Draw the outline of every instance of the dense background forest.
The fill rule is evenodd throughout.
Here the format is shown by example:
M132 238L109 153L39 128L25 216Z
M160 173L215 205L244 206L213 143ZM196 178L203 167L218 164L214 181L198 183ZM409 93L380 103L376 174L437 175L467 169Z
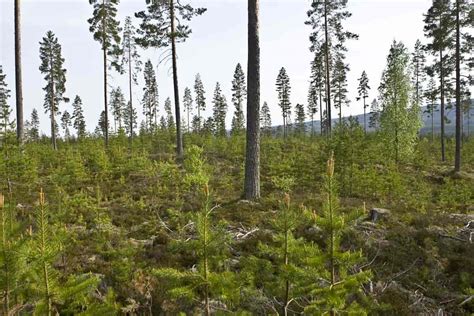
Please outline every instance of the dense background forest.
M44 108L49 118L50 133L43 133L37 108L24 117L22 73L21 1L15 0L15 73L5 74L0 63L0 315L297 315L468 315L474 313L474 143L472 139L472 86L474 6L469 0L435 0L422 17L425 37L409 50L402 41L393 40L380 82L372 84L364 70L357 83L358 103L363 104L363 114L349 116L347 41L355 41L360 36L343 28L351 16L346 1L308 1L307 20L312 59L306 104L292 104L290 75L282 66L274 83L280 112L272 112L268 103L260 99L260 56L259 0L248 0L248 67L237 62L231 83L231 101L217 81L212 100L206 100L205 83L197 73L192 88L179 86L179 49L192 34L189 22L194 18L206 19L206 8L196 8L181 0L143 0L143 10L119 22L119 0L89 0L91 15L86 22L103 62L103 95L96 96L104 108L95 127L89 126L84 114L89 110L79 95L68 96L65 63L61 42L52 30L40 40L38 67L44 78ZM173 93L160 108L156 67L159 62L141 58L144 49L160 48L167 52L163 58L169 61ZM126 77L127 86L110 86L111 75ZM15 78L15 88L7 86L7 75ZM369 92L377 85L376 99L369 100ZM132 96L138 90L142 98L138 105ZM277 115L283 124L271 124ZM11 107L13 88L16 108Z

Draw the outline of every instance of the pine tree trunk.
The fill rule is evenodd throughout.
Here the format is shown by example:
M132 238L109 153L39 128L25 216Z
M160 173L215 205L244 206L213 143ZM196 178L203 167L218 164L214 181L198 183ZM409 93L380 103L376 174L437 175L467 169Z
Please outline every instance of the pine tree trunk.
M259 0L248 0L248 70L247 85L248 89L247 106L247 120L246 143L245 178L244 189L244 194L246 199L256 199L260 198L260 123L259 117L260 107L260 55L259 32Z
M339 101L339 125L343 124L342 123L342 105Z
M15 0L14 7L14 18L15 40L15 76L16 98L16 109L17 137L18 141L22 143L24 139L24 131L23 108L22 78L21 46L21 23L20 4L20 0Z
M51 96L50 101L50 112L51 118L50 116L51 122L51 135L52 145L54 150L57 150L56 134L55 113L55 99L54 92L55 94L54 87L53 61L51 57L50 64L51 62L51 67L50 71L51 71L50 75L51 79L50 86L51 84L50 91Z
M326 97L327 117L327 130L329 137L331 134L332 123L331 110L331 101L330 80L329 57L329 43L328 24L327 13L328 15L327 8L327 1L329 0L325 0L324 4L325 36L325 53L326 75L326 83L327 93Z
M455 136L456 140L455 153L455 171L458 172L461 170L461 103L460 80L460 22L459 1L461 0L456 0L456 54L455 58L456 64L456 125Z
M321 87L320 85L318 89L319 91L319 97L320 113L320 129L321 137L323 134L323 118L322 101L322 96Z
M129 69L129 99L130 101L129 108L130 114L129 112L129 117L130 123L129 121L130 136L129 134L130 140L130 149L132 149L133 139L133 106L132 101L133 97L132 86L132 70L131 63L132 65L131 54L131 49L130 45L128 49Z
M107 149L109 142L109 136L108 129L109 131L108 118L108 109L107 82L107 58L106 49L104 45L103 50L103 67L104 85L103 89L104 89L104 121L105 129L104 127L105 146Z
M183 143L181 127L180 107L179 100L179 88L178 84L177 61L176 43L175 36L175 23L174 0L170 0L170 8L171 30L171 34L172 57L173 79L174 92L175 104L176 128L177 160L182 162L183 156Z
M367 134L366 121L366 108L365 97L363 97L363 101L364 115L364 133Z
M201 131L201 119L200 110L200 106L199 101L197 101L198 103L197 109L198 111L198 133L202 132Z
M445 103L444 96L445 91L444 88L444 79L443 50L440 50L439 55L440 53L440 94L441 100L440 104L441 128L441 159L443 163L446 159L445 154L445 108L444 101Z
M108 110L107 79L107 62L106 39L106 29L107 31L106 22L106 16L104 13L102 21L102 39L103 61L103 67L104 85L103 90L104 88L104 119L105 129L104 133L105 139L105 146L107 149L109 142L109 133ZM105 12L105 0L103 0L102 4Z
M432 138L432 142L434 142L434 103L432 103L431 108L431 124Z

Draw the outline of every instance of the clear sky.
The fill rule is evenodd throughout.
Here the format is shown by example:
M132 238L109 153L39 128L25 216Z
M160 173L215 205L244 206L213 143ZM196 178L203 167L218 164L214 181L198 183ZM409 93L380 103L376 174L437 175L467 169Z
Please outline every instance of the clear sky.
M49 134L48 122L43 107L45 81L39 71L39 42L48 30L53 30L62 46L67 72L66 95L72 99L77 93L83 100L88 129L93 130L97 124L99 113L103 110L102 57L99 43L94 41L88 30L87 19L92 15L92 8L86 0L22 0L22 50L25 118L29 118L32 109L37 108L41 115L41 129ZM193 87L195 74L200 72L207 94L207 115L212 112L212 95L217 81L219 81L230 105L231 93L231 81L236 64L240 62L246 71L247 41L247 0L191 0L191 5L206 7L209 11L190 22L193 32L186 42L178 45L178 67L181 98L185 87ZM357 81L364 69L368 73L371 89L370 100L375 97L390 45L394 39L403 41L411 50L419 37L423 42L423 15L429 8L431 0L349 0L348 10L354 15L344 23L346 29L358 34L361 38L348 44L347 62L351 65L348 80L351 104L349 108L344 108L343 115L362 113L362 103L356 101ZM308 50L310 27L304 24L311 0L260 0L261 24L260 28L261 52L261 100L269 103L273 124L278 124L282 121L275 90L275 81L280 68L284 66L288 71L292 88L291 101L293 105L306 102L312 54ZM7 82L12 92L10 103L14 108L14 45L13 0L0 0L0 61L7 76ZM170 62L160 64L157 69L160 98L160 112L163 113L164 99L173 96ZM125 17L145 8L145 0L121 0L119 7L119 16L122 22ZM112 72L111 85L120 87L128 92L126 77ZM143 60L150 58L156 68L162 50L151 49L142 53ZM142 89L140 85L135 88L134 100L141 120L141 109L140 102ZM68 109L72 113L71 104L60 104L60 110ZM233 110L230 106L227 119L229 128Z

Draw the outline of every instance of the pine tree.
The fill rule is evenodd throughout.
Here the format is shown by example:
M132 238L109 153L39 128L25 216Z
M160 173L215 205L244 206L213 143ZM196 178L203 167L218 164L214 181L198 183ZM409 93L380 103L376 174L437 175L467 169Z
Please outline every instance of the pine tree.
M409 57L406 48L403 43L394 41L391 47L387 60L387 65L382 76L382 81L379 89L382 107L382 111L380 117L381 129L388 147L388 154L389 152L397 163L403 158L410 155L413 151L420 125L420 116L418 103L411 103L411 90L409 62Z
M165 101L164 107L165 111L167 117L166 118L167 129L170 131L174 131L175 125L174 117L172 111L172 106L171 99L168 97Z
M96 134L98 134L98 133L103 136L107 133L108 133L107 128L108 126L106 122L106 116L105 111L102 111L99 118L97 127L96 128Z
M115 89L112 89L110 97L110 107L112 111L112 114L114 118L114 131L117 132L117 122L120 131L122 128L122 123L124 118L124 114L126 106L126 103L125 98L120 87L119 87Z
M306 131L305 121L306 119L306 115L304 110L304 106L305 105L297 103L295 107L295 112L296 116L295 120L296 126L296 130L297 134L302 135L304 135Z
M370 91L369 80L367 74L364 69L361 76L359 79L358 93L359 97L358 99L362 99L363 100L364 118L364 132L367 133L366 114L366 109L370 105L366 104L366 100L368 97L369 89Z
M232 121L231 129L231 133L236 135L242 133L245 129L245 121L243 109L245 98L246 100L246 80L245 75L239 62L235 68L234 76L232 82L232 101L235 108L234 115Z
M415 44L414 51L412 54L412 58L413 76L412 80L415 91L415 100L421 107L423 96L423 87L422 83L424 82L425 78L425 64L426 60L425 53L425 49L422 44L420 40L417 40Z
M76 130L77 136L80 139L85 137L86 133L86 124L84 115L83 110L83 106L81 98L77 95L76 96L72 105L73 107L73 113L72 117L73 121L73 125Z
M90 25L89 30L93 34L93 38L100 43L103 54L103 69L104 91L104 123L106 127L104 130L104 134L105 146L108 147L108 133L109 129L108 110L108 102L107 98L108 94L108 86L107 82L108 76L107 71L109 64L107 56L111 56L112 60L111 64L117 71L121 71L118 59L121 54L121 50L119 46L121 38L119 34L121 30L120 26L120 22L116 20L117 12L117 7L120 0L89 0L89 2L93 7L93 16L87 21Z
M136 110L132 105L131 107L130 102L124 109L124 124L126 133L132 137L136 134L134 132L137 127L137 120L138 118ZM129 112L132 111L132 113Z
M260 55L259 22L259 0L249 0L247 10L248 19L247 38L247 45L248 49L247 54L247 86L248 90L247 97L247 115L245 164L244 179L244 195L247 200L256 199L260 198L260 128L259 123L260 101Z
M370 277L370 271L362 271L352 272L354 267L364 259L361 251L353 252L349 250L345 252L341 246L341 240L347 224L353 216L344 214L340 210L339 201L337 195L337 184L334 178L334 174L335 162L332 154L327 164L327 173L325 177L325 185L324 190L326 195L322 214L316 218L316 224L322 229L327 241L325 246L324 257L325 262L321 265L326 270L321 274L325 285L315 284L314 283L310 292L313 298L309 305L305 307L305 313L313 315L318 314L325 315L323 314L336 315L342 314L359 315L366 315L365 311L353 298L356 293L363 294L362 285L368 281Z
M436 99L437 101L438 93L438 88L433 78L430 78L427 88L424 91L424 95L423 97L428 101L427 104L426 108L425 113L427 113L431 119L431 138L433 142L434 140L434 114L437 110Z
M432 40L426 45L426 49L432 54L439 57L437 61L429 70L438 74L440 81L440 117L441 133L440 137L441 141L441 160L445 161L446 157L445 152L445 102L446 92L449 88L446 82L453 70L452 59L449 55L449 51L453 46L452 32L453 28L453 23L450 16L452 9L449 0L434 0L426 15L424 20L425 24L424 28L425 36Z
M317 98L318 94L317 87L312 83L314 82L310 82L309 89L308 88L307 107L307 112L311 121L311 134L313 137L315 133L314 124L314 117L315 115L318 111L318 100Z
M63 68L64 58L62 57L61 46L53 32L49 31L40 43L40 54L41 64L39 68L42 74L45 74L46 86L42 89L46 92L44 104L46 113L50 112L51 128L51 135L52 145L55 150L57 149L56 138L57 133L56 126L56 114L58 114L58 106L61 101L67 101L67 99L62 96L65 92L66 73L66 69Z
M461 172L461 166L462 116L462 86L467 84L466 80L462 78L461 71L461 63L467 58L468 69L465 70L467 72L472 70L474 62L472 55L474 48L474 37L472 33L472 27L474 24L474 6L471 1L465 0L455 0L454 12L455 28L455 53L454 57L455 61L455 77L456 85L455 89L456 103L456 123L455 136L456 140L455 151L455 159L454 168L455 172ZM472 85L472 78L469 77L470 85Z
M23 101L22 73L21 50L21 9L20 0L14 0L14 26L15 56L15 83L16 105L17 138L20 144L23 142L24 135L23 112L24 114Z
M125 128L130 138L130 142L132 142L134 132L133 132L136 121L134 126L133 124L134 120L133 115L136 111L133 106L133 85L137 85L137 80L138 74L141 70L142 62L139 55L136 40L137 33L130 16L126 16L124 25L122 45L122 54L121 68L124 69L128 66L129 92L129 97L128 106L130 107L126 112L132 116L124 119L131 125Z
M217 82L216 87L214 92L213 103L213 121L215 130L214 131L216 136L226 136L226 117L228 105L225 97L222 93L219 82Z
M10 116L12 112L9 103L8 105L8 100L10 96L10 91L5 79L7 75L3 73L3 69L0 64L0 126L1 126L0 130L1 140L5 141L7 134L8 129L11 127L12 123L10 120Z
M311 63L310 91L308 98L311 98L312 108L315 104L319 103L320 122L320 132L322 136L324 131L329 129L323 124L323 118L324 112L327 112L327 101L323 110L323 103L325 99L325 74L324 51L321 49L317 51L316 50L314 59Z
M93 295L100 281L98 277L90 274L89 275L71 276L64 282L60 279L60 273L54 266L54 262L60 254L60 240L59 233L60 229L51 223L50 217L49 206L46 201L44 192L41 189L38 204L35 211L35 231L33 235L31 247L31 260L29 267L34 290L34 315L52 315L61 314L61 310L66 314L73 314L82 313L90 315L106 313L111 314L114 312L112 307L105 306L98 300L94 303Z
M310 50L314 52L322 50L324 53L324 59L326 75L325 77L326 83L326 100L327 104L326 109L328 125L328 134L331 134L331 124L332 120L331 107L331 93L333 89L331 87L331 79L330 75L332 68L330 59L337 54L343 54L346 50L344 44L347 39L357 39L358 35L344 30L341 22L351 16L350 12L346 11L347 1L339 1L319 0L317 1L312 1L310 10L307 11L308 20L304 23L312 27L312 32L310 36L311 45Z
M35 311L40 314L48 315L49 316L53 314L53 302L55 302L57 298L56 288L59 286L59 280L58 272L53 268L52 264L54 259L57 255L57 250L59 246L54 244L55 242L52 238L46 207L45 195L41 189L39 200L39 204L36 210L35 216L37 232L34 237L34 255L35 259L34 261L36 282L39 285L38 290L38 300L35 307Z
M165 131L168 129L166 119L164 116L161 116L160 119L160 130Z
M215 124L213 118L214 117L208 117L204 122L202 127L203 133L207 135L211 135L215 133L216 127L215 129Z
M207 10L204 8L194 8L189 4L184 4L175 0L146 0L147 5L147 12L141 11L135 14L136 17L142 19L142 23L138 32L142 37L138 38L137 42L145 48L152 47L159 48L171 45L171 52L175 108L176 121L177 157L180 161L183 157L183 150L181 125L181 116L178 79L177 62L177 53L176 42L184 42L192 32L188 25L183 24L184 21L189 21L195 16L201 15Z
M229 250L231 239L225 229L224 223L215 221L212 215L216 212L217 206L213 207L211 195L208 184L209 177L207 173L202 149L196 146L191 146L187 152L184 168L186 172L185 181L190 188L194 190L198 187L203 189L202 197L203 201L201 209L193 218L193 222L196 228L193 237L183 229L180 235L175 236L175 244L180 248L192 252L195 257L197 269L193 271L182 271L178 269L170 268L154 269L154 274L159 278L165 281L164 284L169 286L167 293L174 299L178 298L202 302L202 314L211 316L211 300L217 300L225 302L231 302L239 298L240 288L235 274L229 271L223 263L229 256Z
M63 114L61 117L61 126L64 132L64 137L67 142L70 138L70 128L72 125L72 121L71 116L67 110L66 109L63 113Z
M260 116L260 123L262 131L265 135L271 135L271 130L272 126L270 109L269 108L267 102L264 102L261 109Z
M348 92L347 87L347 73L349 69L348 65L344 62L344 55L338 52L336 55L331 82L333 91L331 92L334 97L334 104L335 108L339 109L339 124L342 124L342 110L343 106L349 106L349 101L347 96Z
M254 296L263 295L268 298L270 302L275 302L272 311L281 311L278 315L289 315L298 314L298 310L307 300L307 289L311 280L318 279L321 262L321 256L317 247L309 244L302 238L296 237L297 229L306 223L311 221L312 214L305 208L292 205L289 193L289 188L294 180L287 178L279 178L274 181L276 186L285 192L284 197L280 203L279 208L271 222L273 230L272 241L265 243L259 241L257 254L248 258L243 258L243 270L241 274L251 282L250 289L255 287L259 289L250 295Z
M197 112L197 117L199 118L199 122L197 131L199 132L203 121L201 114L201 111L205 111L206 107L205 97L205 93L203 84L201 80L200 74L198 73L195 78L195 82L194 87L196 106Z
M371 104L370 108L369 127L376 130L379 127L380 123L380 109L379 104L375 98L374 98Z
M146 124L144 120L143 119L140 123L139 130L139 134L140 136L144 136L145 135L147 131L146 130ZM160 129L164 130L163 129L165 128L162 128L162 120L165 118L161 117L160 120ZM166 128L166 121L165 123L164 122Z
M28 138L33 141L38 141L39 139L39 126L40 124L39 117L38 113L36 109L33 109L31 115L30 122L30 126L28 130Z
M4 196L0 192L0 296L1 298L0 303L2 315L12 315L14 308L15 300L24 288L20 285L21 280L28 270L25 259L27 251L26 246L26 238L23 237L22 231L23 227L16 220L18 214L16 214L12 194L10 194L8 199L5 204Z
M190 116L192 115L193 105L193 100L192 96L191 91L188 87L186 87L184 93L183 101L184 109L187 113L187 124L188 134L190 131Z
M143 113L145 117L146 126L149 131L154 129L152 128L157 125L158 115L159 100L158 87L157 83L156 76L153 66L150 60L145 63L144 72L144 78L145 84L143 90L144 91L142 103L143 103Z
M280 71L276 83L277 91L278 95L279 105L282 111L283 121L284 136L286 137L288 133L288 121L290 117L291 113L291 108L290 95L291 91L290 80L288 76L284 67Z

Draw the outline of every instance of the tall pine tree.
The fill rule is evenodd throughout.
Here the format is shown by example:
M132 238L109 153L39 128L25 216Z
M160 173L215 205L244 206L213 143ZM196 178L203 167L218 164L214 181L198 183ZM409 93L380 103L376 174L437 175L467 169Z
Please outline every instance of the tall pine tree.
M71 136L70 132L70 128L72 125L72 121L70 113L66 110L63 113L62 117L61 115L61 126L63 130L64 134L64 138L67 142L69 140Z
M427 43L426 48L431 54L437 56L437 60L430 70L430 72L434 72L438 74L439 78L440 96L440 117L441 133L440 137L441 141L441 160L446 161L445 144L445 103L446 93L449 88L447 84L447 79L453 71L452 59L448 53L454 45L452 37L453 23L450 16L452 8L449 0L434 0L426 15L424 20L425 24L424 28L425 36L431 41Z
M205 111L206 107L206 103L205 92L203 84L199 73L195 76L195 81L194 88L196 105L198 121L198 130L199 132L203 121L201 114L201 111Z
M332 70L331 61L337 53L342 54L346 51L344 44L347 39L357 39L358 35L344 30L341 22L351 16L350 12L346 11L347 0L341 1L317 0L311 2L311 8L307 11L308 20L304 23L312 27L310 38L311 45L310 50L314 52L323 51L324 55L326 90L326 99L327 105L326 109L328 124L327 128L330 135L332 118L331 107L331 95L332 91L330 74Z
M358 99L362 99L363 100L364 120L364 132L367 133L366 112L366 110L368 106L368 104L366 104L366 100L368 97L369 89L370 91L369 80L367 74L364 69L361 76L359 79L358 94L359 95Z
M295 115L296 115L295 119L296 127L296 131L298 135L304 135L306 131L305 121L306 117L306 115L304 110L304 106L305 105L297 103L295 107Z
M40 43L40 54L41 64L39 69L45 76L44 78L47 83L43 89L46 93L44 103L46 113L50 112L51 128L51 135L52 145L55 150L57 149L56 136L58 131L56 129L56 116L58 113L58 106L61 101L67 101L67 98L64 98L66 78L66 69L63 68L64 58L62 57L61 46L58 41L58 40L52 31L48 31L46 35Z
M222 93L221 88L219 83L217 81L214 93L213 101L213 118L214 126L215 130L214 131L216 136L226 136L226 117L228 105L225 97Z
M175 101L177 156L178 160L183 160L183 149L179 92L177 62L177 50L176 43L185 41L191 33L189 26L183 23L190 20L195 16L201 15L207 10L203 8L194 9L190 4L184 4L176 0L146 0L147 5L147 11L140 11L134 15L142 20L139 31L140 37L136 41L145 48L152 47L158 48L171 46L171 53L173 76L174 100Z
M114 118L114 131L117 132L117 123L120 131L122 128L122 123L123 121L126 104L125 98L120 87L116 87L118 88L111 90L110 106L112 110L112 114Z
M190 131L190 118L192 114L193 106L193 100L192 96L191 91L187 86L184 91L184 95L183 100L184 110L186 111L187 115L187 124L188 134Z
M78 139L84 138L86 134L86 124L83 110L83 106L81 98L77 95L76 96L72 105L73 107L73 112L72 117L73 121L73 125L76 131Z
M349 101L347 96L348 92L347 87L347 73L349 70L349 66L345 62L344 55L339 52L336 55L332 76L331 82L333 91L332 94L334 98L334 105L339 111L339 124L342 125L342 110L343 106L349 106Z
M141 71L142 60L141 62L136 41L136 29L134 25L130 16L127 16L125 20L123 32L122 49L122 62L121 66L122 70L128 67L129 95L129 100L127 104L130 108L126 111L131 117L124 119L130 124L133 124L133 119L133 113L137 113L133 107L133 85L137 84L138 73ZM132 142L134 133L133 134L134 126L130 125L126 129L128 134L130 138L130 142Z
M269 107L267 103L268 102L264 102L261 109L260 114L260 123L263 134L268 136L271 135L272 122L271 121L271 115Z
M235 68L234 76L232 82L232 100L235 110L232 120L231 130L232 134L240 134L244 131L245 127L245 121L243 109L245 98L246 100L246 80L245 75L239 62Z
M283 118L283 122L284 136L286 137L288 134L288 126L289 120L291 113L291 108L290 95L291 91L290 80L284 67L280 71L276 83L276 87L278 95L279 105L281 109Z
M159 101L158 86L156 78L156 74L152 64L150 60L145 63L144 72L144 78L145 84L143 88L143 92L144 92L142 101L143 107L143 111L147 128L150 132L158 123L158 111Z
M111 64L116 70L121 71L118 59L121 54L120 43L120 36L119 34L121 30L119 21L116 19L117 13L117 7L120 0L89 0L89 2L93 7L93 17L87 20L90 25L89 30L93 34L93 38L100 43L103 54L103 58L104 104L104 123L106 127L104 130L104 134L105 146L108 146L109 137L108 102L108 83L107 85L108 76L107 71L109 67L108 56L112 58Z
M10 116L12 112L9 103L8 105L8 100L10 96L10 91L5 79L7 75L3 73L3 68L0 64L0 127L1 125L0 132L0 139L5 140L7 135L7 132L11 125Z
M30 121L30 125L28 131L28 138L33 141L35 141L39 140L39 126L40 124L39 117L38 113L36 109L33 109L31 114Z

